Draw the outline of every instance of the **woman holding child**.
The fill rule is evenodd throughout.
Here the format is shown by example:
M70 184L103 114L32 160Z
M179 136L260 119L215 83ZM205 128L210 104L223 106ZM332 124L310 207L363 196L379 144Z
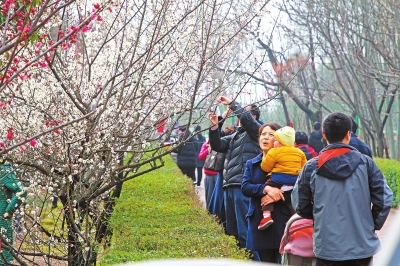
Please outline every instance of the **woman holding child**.
M246 248L253 251L257 251L261 261L276 263L280 263L280 258L279 247L284 231L286 223L292 215L292 211L290 207L291 195L291 190L283 192L280 188L269 186L265 184L267 180L267 173L261 169L261 163L263 158L274 145L275 138L274 133L282 127L276 123L264 123L259 130L259 143L262 153L256 157L247 161L244 174L241 188L244 195L251 198L248 212L246 216L248 223L248 231ZM263 218L263 214L261 204L265 205L274 201L273 221L275 221L263 231L258 229L260 222Z

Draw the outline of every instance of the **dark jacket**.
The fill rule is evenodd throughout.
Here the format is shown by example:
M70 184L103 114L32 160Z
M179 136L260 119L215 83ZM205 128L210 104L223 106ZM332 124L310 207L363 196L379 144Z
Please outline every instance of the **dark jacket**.
M374 161L370 158L362 154L352 147L343 143L336 143L328 146L316 157L307 162L299 176L292 193L292 203L295 210L301 217L314 219L314 251L317 258L328 260L348 260L361 259L373 256L379 247L380 243L375 231L381 229L390 211L393 198L392 192L386 183L386 179Z
M233 185L237 186L241 186L242 182L245 164L248 160L257 156L261 151L258 141L258 130L261 126L254 118L249 111L241 107L239 103L235 102L231 104L231 108L239 119L243 127L238 128L236 132L232 134L221 138L219 129L214 130L210 129L209 134L210 145L212 149L218 152L226 153L223 175L224 181L224 187Z
M258 226L263 216L261 205L261 199L264 195L263 192L267 178L266 172L263 171L260 166L262 158L262 153L256 157L248 161L247 161L241 189L244 195L250 197L250 201L249 210L246 216L248 223L248 231L246 248L250 250L278 249L284 232L286 222L287 222L292 215L285 202L281 200L274 203L274 210L272 213L274 223L264 230L258 230ZM291 197L290 195L291 191L287 191L284 195L286 201L290 203Z
M311 133L308 140L308 145L310 146L318 153L327 145L326 141L323 139L322 134L322 130L318 130Z
M184 142L185 140L185 143L177 149L177 165L180 167L196 167L197 153L197 146L194 140L190 131L186 130L184 135L180 136L179 135L178 143Z
M370 148L368 147L366 143L365 143L357 137L357 135L353 133L351 133L351 138L349 144L349 145L354 147L355 148L360 152L372 158L372 152Z

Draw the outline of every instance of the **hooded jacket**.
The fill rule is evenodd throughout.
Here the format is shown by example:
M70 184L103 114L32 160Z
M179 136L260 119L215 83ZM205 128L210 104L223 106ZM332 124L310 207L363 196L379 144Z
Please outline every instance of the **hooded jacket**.
M323 139L322 134L322 130L316 130L310 134L308 141L308 145L310 146L318 153L327 145L326 141Z
M226 153L223 175L224 181L224 187L233 185L241 187L246 162L260 154L261 152L258 141L258 130L261 125L254 118L249 111L244 108L237 102L232 102L231 108L239 119L242 126L238 128L236 132L231 135L226 136L222 138L220 136L220 130L214 130L210 129L209 134L210 145L213 150L219 152Z
M360 153L354 147L341 143L336 143L328 146L322 150L318 156L308 161L303 168L292 192L292 204L296 212L303 218L314 218L314 252L317 258L334 261L341 261L367 258L373 256L378 250L380 243L375 231L381 229L390 211L393 198L392 190L387 186L385 177L372 159Z

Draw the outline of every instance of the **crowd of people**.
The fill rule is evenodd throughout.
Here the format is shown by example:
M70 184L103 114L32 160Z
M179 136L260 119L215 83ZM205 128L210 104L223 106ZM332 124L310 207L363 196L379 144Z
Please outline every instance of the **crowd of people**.
M280 263L281 257L279 248L286 224L292 215L297 214L304 218L314 219L313 247L317 265L368 265L379 248L379 240L375 232L382 227L389 213L393 198L392 192L386 183L386 179L373 160L371 149L356 134L358 126L354 118L340 112L330 113L320 122L314 122L313 131L308 137L306 132L294 129L293 125L284 127L274 122L263 123L260 119L260 110L255 104L243 106L238 102L223 96L217 102L227 106L227 110L220 116L210 111L210 119L209 140L204 139L199 126L194 129L194 135L185 127L179 127L179 141L185 142L178 150L177 163L182 172L193 180L195 186L200 186L203 170L205 175L204 180L206 206L209 212L216 215L224 227L226 233L235 237L239 247L249 249L252 259L265 262ZM225 154L225 162L222 171L211 171L203 168L205 159L211 151ZM237 117L236 127L223 130L223 122L228 115Z

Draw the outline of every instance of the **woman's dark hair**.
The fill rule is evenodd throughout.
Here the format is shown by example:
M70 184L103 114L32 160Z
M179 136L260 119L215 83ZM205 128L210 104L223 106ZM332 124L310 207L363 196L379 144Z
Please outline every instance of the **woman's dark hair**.
M355 134L358 128L358 125L355 120L352 116L349 116L352 122L352 132Z
M352 127L352 122L349 116L343 113L339 112L333 112L335 113L328 114L324 119L322 125L322 130L324 133L329 144L341 142L349 131L351 131Z
M259 128L258 135L259 138L264 128L268 126L273 130L275 130L275 131L280 129L281 127L278 123L272 122L268 122L270 123L265 123Z

